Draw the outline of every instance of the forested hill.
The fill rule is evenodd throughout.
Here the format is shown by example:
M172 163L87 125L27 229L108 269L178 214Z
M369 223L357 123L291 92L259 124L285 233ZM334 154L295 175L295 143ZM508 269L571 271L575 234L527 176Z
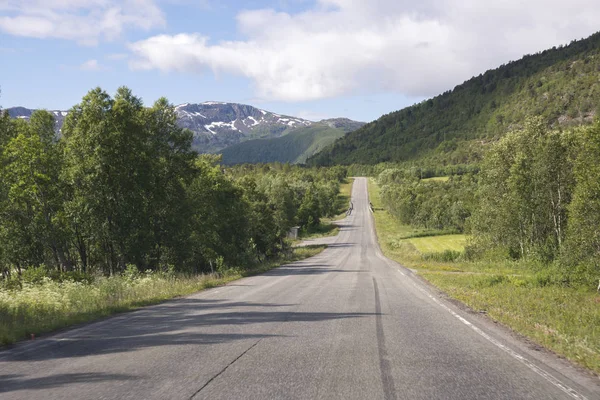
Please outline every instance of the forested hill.
M352 131L361 128L365 123L353 121L345 118L338 118L321 121L310 126L298 128L284 136L276 138L251 140L228 147L222 150L223 164L262 163L278 162L285 163L304 163L306 159L333 143L337 139Z
M600 32L591 37L525 57L475 77L438 96L420 103L386 115L338 140L331 146L308 160L313 165L352 164L373 164L388 161L397 162L422 158L435 158L436 162L457 164L470 162L477 158L482 144L522 125L528 115L541 116L548 125L569 125L587 123L593 121L600 103Z

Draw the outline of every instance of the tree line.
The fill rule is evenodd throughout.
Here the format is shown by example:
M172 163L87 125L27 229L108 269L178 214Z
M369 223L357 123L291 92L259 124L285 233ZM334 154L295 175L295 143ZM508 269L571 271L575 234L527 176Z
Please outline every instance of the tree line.
M381 201L388 212L403 224L430 230L443 231L449 233L462 233L470 230L469 224L475 201L475 193L477 186L477 176L470 174L452 177L446 181L423 180L414 175L414 171L410 169L387 169L380 174L378 182L381 186Z
M508 257L513 258L538 260L545 265L555 264L565 280L581 280L589 282L600 278L600 164L600 122L592 126L565 130L548 129L540 118L534 118L527 121L525 128L511 133L497 143L488 153L483 162L479 189L480 201L473 222L473 232L481 249L496 247L503 249Z
M93 89L68 113L61 132L57 136L53 115L45 111L36 111L28 121L10 119L7 113L0 110L0 268L4 278L25 268L42 266L52 273L92 273L117 274L132 266L142 270L172 269L194 273L254 263L287 250L284 239L291 227L297 224L307 227L319 224L321 217L333 215L340 183L345 177L345 169L309 169L285 165L241 166L234 169L222 169L219 156L197 154L192 148L193 133L178 126L174 107L163 97L148 107L128 89L122 86L113 98L100 88Z

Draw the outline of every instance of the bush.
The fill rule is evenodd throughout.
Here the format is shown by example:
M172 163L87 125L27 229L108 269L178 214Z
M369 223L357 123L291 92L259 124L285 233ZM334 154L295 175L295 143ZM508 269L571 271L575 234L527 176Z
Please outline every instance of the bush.
M23 270L20 275L16 275L15 278L20 280L21 282L34 284L42 282L49 274L49 272L46 267L42 265L38 267L31 267Z

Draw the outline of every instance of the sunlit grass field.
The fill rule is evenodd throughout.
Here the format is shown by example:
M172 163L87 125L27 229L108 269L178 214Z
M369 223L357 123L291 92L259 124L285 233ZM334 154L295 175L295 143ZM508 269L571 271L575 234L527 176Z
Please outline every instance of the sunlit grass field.
M461 252L464 251L467 239L465 235L459 234L447 235L435 236L421 237L406 239L421 253L430 253L443 252L448 250Z
M371 178L369 182L370 199L375 208L374 216L377 233L382 250L386 256L414 270L421 276L450 296L464 303L476 311L484 312L491 318L502 323L543 346L595 372L600 374L600 294L596 291L550 284L536 267L522 262L506 261L466 261L459 258L454 261L441 261L432 256L447 251L463 251L467 238L463 235L450 235L413 237L432 233L402 225L381 207L378 188Z

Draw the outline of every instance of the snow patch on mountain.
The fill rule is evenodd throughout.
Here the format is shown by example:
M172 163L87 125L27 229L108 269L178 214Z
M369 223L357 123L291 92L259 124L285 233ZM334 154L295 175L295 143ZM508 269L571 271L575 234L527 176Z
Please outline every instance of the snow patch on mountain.
M250 119L253 122L251 126L255 126L259 124L259 120L258 122L254 117L250 116L246 119Z
M208 131L214 135L218 133L213 130L213 129L226 127L233 130L238 131L240 130L235 126L235 121L228 123L220 121L216 121L204 126Z

